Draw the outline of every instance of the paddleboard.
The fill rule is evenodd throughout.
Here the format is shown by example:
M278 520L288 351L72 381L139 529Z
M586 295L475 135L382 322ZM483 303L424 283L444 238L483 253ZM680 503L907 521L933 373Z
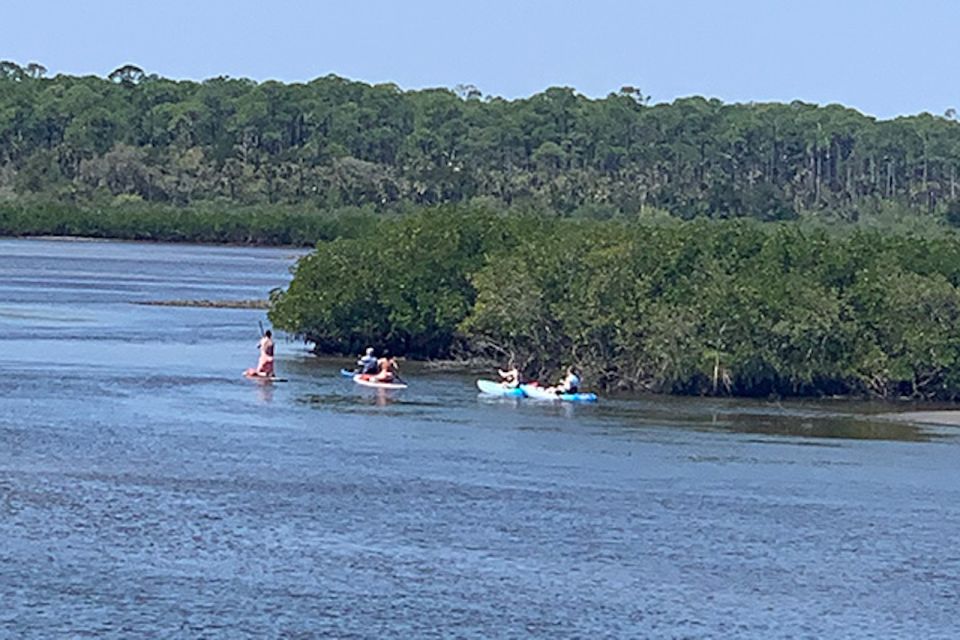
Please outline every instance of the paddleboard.
M353 376L353 381L358 384L367 387L392 390L406 389L409 386L405 383L399 382L381 382L370 379L370 376L365 374L357 374Z
M254 380L262 382L270 383L277 382L288 382L288 379L279 377L275 377L257 375L253 375L243 374L243 377L249 380Z

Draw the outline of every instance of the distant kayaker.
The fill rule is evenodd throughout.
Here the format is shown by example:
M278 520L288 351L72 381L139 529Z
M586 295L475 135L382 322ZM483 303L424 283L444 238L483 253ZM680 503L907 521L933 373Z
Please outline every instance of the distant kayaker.
M566 374L560 383L552 389L559 395L562 394L575 394L579 392L579 388L582 383L581 377L579 371L571 365L567 370Z
M506 370L498 369L499 374L501 378L501 385L507 388L517 388L520 384L521 381L519 372L515 365L511 362Z
M371 346L365 349L365 354L358 359L357 364L360 374L374 374L378 372L378 360L374 354L374 350Z
M385 350L382 357L377 361L378 371L373 379L380 382L393 382L399 378L399 368L395 358L389 352Z
M274 343L272 339L272 331L266 330L258 344L260 355L256 369L248 369L245 374L249 376L275 377L274 362Z

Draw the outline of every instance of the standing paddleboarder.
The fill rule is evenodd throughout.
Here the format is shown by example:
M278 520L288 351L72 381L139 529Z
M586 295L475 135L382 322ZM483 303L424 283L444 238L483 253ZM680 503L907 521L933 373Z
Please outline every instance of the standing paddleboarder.
M248 369L244 374L248 376L271 377L275 377L274 360L274 350L275 346L272 337L272 331L266 330L258 344L258 348L260 352L258 363L256 369Z

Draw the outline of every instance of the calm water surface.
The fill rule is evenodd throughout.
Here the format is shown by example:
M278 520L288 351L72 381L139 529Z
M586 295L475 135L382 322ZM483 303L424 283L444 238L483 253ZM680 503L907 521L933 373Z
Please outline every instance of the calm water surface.
M661 398L607 399L593 407L478 399L470 378L405 367L412 387L386 396L336 376L340 362L317 360L296 343L280 341L278 369L292 381L271 386L243 380L239 372L256 363L259 311L151 307L135 303L160 299L258 299L287 281L292 251L277 250L0 239L0 637L590 638L960 638L960 448L955 430L927 430L870 416L890 407L797 403L761 403Z

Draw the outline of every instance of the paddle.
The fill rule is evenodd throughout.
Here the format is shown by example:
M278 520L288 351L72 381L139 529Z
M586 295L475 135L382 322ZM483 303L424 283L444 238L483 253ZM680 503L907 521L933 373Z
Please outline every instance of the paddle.
M395 370L394 377L394 381L403 384L408 384L405 380L400 377L399 372L399 365L396 365Z

